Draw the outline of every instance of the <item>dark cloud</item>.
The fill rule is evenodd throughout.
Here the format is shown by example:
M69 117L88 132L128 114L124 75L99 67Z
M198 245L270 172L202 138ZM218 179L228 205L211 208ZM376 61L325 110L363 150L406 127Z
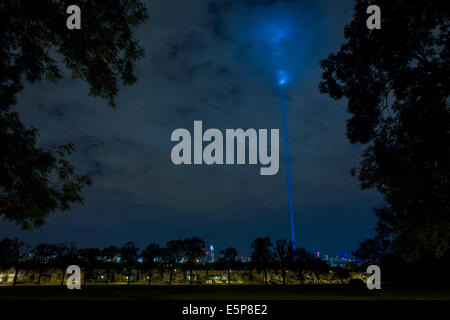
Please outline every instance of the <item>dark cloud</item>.
M169 9L165 0L153 1L148 4L151 20L137 33L147 51L147 57L138 64L138 83L132 87L122 88L116 110L109 109L104 101L89 97L87 84L70 79L70 74L56 86L45 82L29 86L20 96L18 109L25 122L41 129L40 144L51 145L73 142L78 150L72 158L78 169L93 174L94 186L85 190L86 206L74 206L73 212L55 214L43 229L22 235L11 223L0 222L0 231L5 235L20 235L33 241L75 240L84 245L103 245L133 240L143 243L197 235L220 246L231 245L246 251L252 238L266 234L275 238L289 237L286 185L283 147L280 151L280 170L277 176L259 176L259 166L174 166L170 159L170 133L177 128L192 128L194 120L202 120L205 128L280 128L281 120L278 93L273 84L270 65L259 52L260 46L252 30L266 21L258 16L287 11L303 29L295 48L303 50L290 65L297 73L288 90L289 139L291 144L292 174L298 245L331 253L353 249L362 238L371 235L374 225L371 208L380 199L374 192L360 192L357 180L348 175L348 170L358 164L361 147L349 145L345 137L345 106L317 92L320 79L319 60L338 48L343 40L343 28L351 17L351 1L332 2L328 1L172 1Z

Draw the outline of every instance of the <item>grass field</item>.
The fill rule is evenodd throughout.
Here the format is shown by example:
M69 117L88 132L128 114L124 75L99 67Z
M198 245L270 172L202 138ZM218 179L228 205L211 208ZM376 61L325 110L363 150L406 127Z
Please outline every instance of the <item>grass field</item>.
M224 300L450 300L450 288L426 288L383 285L381 290L369 290L365 287L354 287L346 285L323 285L279 286L252 286L248 285L234 286L198 286L178 285L168 286L158 285L150 286L138 285L134 286L116 285L107 286L103 285L91 285L83 287L79 290L69 290L65 287L55 286L19 286L15 287L9 286L0 286L0 300L113 300Z

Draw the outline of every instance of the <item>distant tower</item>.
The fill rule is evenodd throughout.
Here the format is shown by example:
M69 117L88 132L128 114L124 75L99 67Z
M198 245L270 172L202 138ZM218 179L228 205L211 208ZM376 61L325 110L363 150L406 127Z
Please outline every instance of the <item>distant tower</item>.
M214 246L211 244L210 246L211 262L215 262Z

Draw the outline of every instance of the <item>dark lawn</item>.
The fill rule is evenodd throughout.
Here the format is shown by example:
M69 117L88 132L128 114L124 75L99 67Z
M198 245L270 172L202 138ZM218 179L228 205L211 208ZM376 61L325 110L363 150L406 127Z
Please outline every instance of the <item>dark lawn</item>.
M320 285L282 286L259 286L243 285L237 286L215 285L192 286L184 285L175 285L171 286L159 285L150 286L138 285L131 286L121 285L91 285L83 287L79 290L69 290L65 287L55 286L44 286L38 287L18 285L17 287L7 286L0 286L0 300L24 300L58 299L69 300L73 299L92 300L138 299L161 300L283 300L373 300L379 299L384 300L396 300L400 299L409 300L450 300L450 288L435 288L383 285L381 290L369 290L365 287L354 287L346 285Z

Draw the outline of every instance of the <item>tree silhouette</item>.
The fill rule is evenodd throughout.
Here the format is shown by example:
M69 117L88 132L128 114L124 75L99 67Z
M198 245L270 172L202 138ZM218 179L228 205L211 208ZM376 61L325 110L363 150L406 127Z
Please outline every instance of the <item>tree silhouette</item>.
M274 258L280 269L281 269L283 281L283 285L287 284L286 283L286 275L288 267L292 264L294 256L293 247L292 241L281 240L277 240L276 243L274 253Z
M84 248L78 250L77 253L81 267L84 269L84 286L91 279L93 271L95 270L95 268L99 266L100 250L101 249L95 248Z
M251 254L251 258L258 272L264 271L264 282L267 286L267 270L272 259L272 254L271 249L272 245L271 241L269 237L259 237L252 242L251 247L253 248L253 252Z
M236 265L236 258L238 254L236 249L232 247L229 247L225 249L220 251L219 256L220 254L219 262L223 263L228 272L228 283L230 286L231 282L231 268Z
M205 242L201 239L197 237L193 237L191 238L187 238L183 240L183 246L185 254L186 261L185 261L184 265L189 272L190 277L189 278L189 283L192 284L193 272L194 267L198 264L198 260L204 255Z
M170 277L169 278L169 284L173 283L172 282L172 278L175 266L176 261L172 252L172 250L166 247L162 247L164 248L161 248L161 258L162 262L160 266L160 272L162 276L166 270L169 270Z
M438 257L446 253L450 245L450 126L450 112L448 101L450 86L450 65L449 42L450 10L443 10L449 3L444 0L429 1L381 0L376 3L382 10L381 30L367 30L366 25L366 9L372 1L357 0L353 20L345 29L345 42L337 53L320 62L323 72L320 90L334 99L346 98L350 118L347 122L347 137L351 143L361 143L369 145L363 153L359 170L352 170L352 174L358 174L362 189L375 188L384 196L384 204L374 210L378 220L377 231L380 236L393 238L394 249L406 260L418 259L422 252L429 252Z
M170 273L169 283L172 284L173 279L174 271L176 267L177 263L179 263L183 257L183 250L184 245L182 240L173 240L167 242L166 246L167 247L162 250L164 262L166 262L164 264L169 271Z
M135 61L143 56L143 49L133 36L132 29L147 19L146 7L138 0L121 1L109 0L99 1L81 0L76 2L82 9L82 30L66 30L66 8L73 3L68 0L55 1L51 0L25 1L5 0L0 3L0 151L0 214L3 218L17 223L24 229L42 226L49 214L57 210L69 210L72 203L83 203L83 198L80 193L85 186L91 183L89 176L76 173L74 168L66 158L74 150L74 146L69 144L54 148L40 148L36 145L39 132L36 128L26 128L13 108L17 101L17 94L24 89L24 80L33 83L45 79L55 83L62 78L61 66L72 71L72 78L87 81L90 95L107 99L109 105L115 107L114 100L118 93L119 84L128 85L135 82L134 69Z
M339 266L334 270L336 278L340 280L342 282L350 277L350 273L349 269L348 269L344 267Z
M15 272L13 282L14 287L16 284L19 271L26 265L26 259L27 253L25 249L25 243L18 239L14 239L4 238L0 243L0 268L7 269L14 266Z
M304 281L303 271L305 271L312 264L308 263L311 258L311 254L307 252L304 248L296 248L294 254L292 265L292 269L295 270L296 273L301 283L302 282Z
M147 246L145 250L142 251L143 265L144 271L145 269L148 277L148 282L149 286L152 282L153 274L153 269L155 268L156 264L155 259L161 256L161 249L159 245L154 243L152 243Z
M129 285L131 280L132 272L133 267L135 267L137 262L139 248L137 248L135 243L133 242L128 242L120 249L120 253L121 263L124 269L126 276L127 281L127 285Z
M77 254L77 249L74 242L69 244L70 245L64 244L60 244L56 246L56 255L54 263L57 268L61 270L62 274L61 278L60 285L63 286L66 273L67 267L71 265L76 265L79 261Z
M101 252L101 260L106 273L105 277L105 281L107 285L109 283L111 276L111 270L113 274L113 275L118 266L117 258L120 256L120 250L118 247L114 246L110 246L106 248L104 248ZM111 280L114 281L114 276Z
M366 264L379 264L384 255L390 253L390 241L377 237L373 239L367 239L361 242L358 248L352 254Z
M264 284L268 283L268 269L277 268L281 269L285 278L287 269L295 270L301 275L301 271L308 270L315 273L319 276L330 270L328 264L305 250L298 247L293 256L292 251L292 243L284 240L277 240L274 252L271 251L272 245L270 238L257 238L252 243L252 260L248 262L236 261L237 254L236 249L230 247L220 251L218 261L211 263L198 261L203 256L204 240L195 237L179 240L168 241L166 247L160 248L158 244L150 243L141 253L134 242L128 242L120 248L112 246L103 249L93 248L76 249L75 244L52 244L44 243L32 248L17 239L4 238L0 243L0 270L14 268L15 272L13 284L17 283L20 271L33 271L33 279L38 276L36 283L40 286L42 276L46 270L62 269L61 285L64 285L65 273L68 266L74 264L80 266L84 273L84 286L91 281L100 281L98 276L106 271L106 285L111 279L110 274L112 270L119 272L127 279L126 283L130 286L133 272L137 271L136 279L138 279L141 270L149 276L148 281L151 285L154 269L160 268L162 277L166 271L170 273L170 285L174 280L175 268L189 271L191 276L195 270L207 270L208 277L208 270L228 270L228 284L231 284L231 270L244 270L252 282L252 270L256 268L260 274L264 271Z
M319 284L320 280L320 276L330 270L328 263L320 258L316 257L313 253L309 253L307 256L307 267L308 269L313 271L316 275L317 281Z
M41 282L42 272L47 269L55 263L56 257L58 253L58 248L55 244L41 243L34 248L32 254L33 255L32 262L34 268L38 270L38 278L37 285L39 286Z

